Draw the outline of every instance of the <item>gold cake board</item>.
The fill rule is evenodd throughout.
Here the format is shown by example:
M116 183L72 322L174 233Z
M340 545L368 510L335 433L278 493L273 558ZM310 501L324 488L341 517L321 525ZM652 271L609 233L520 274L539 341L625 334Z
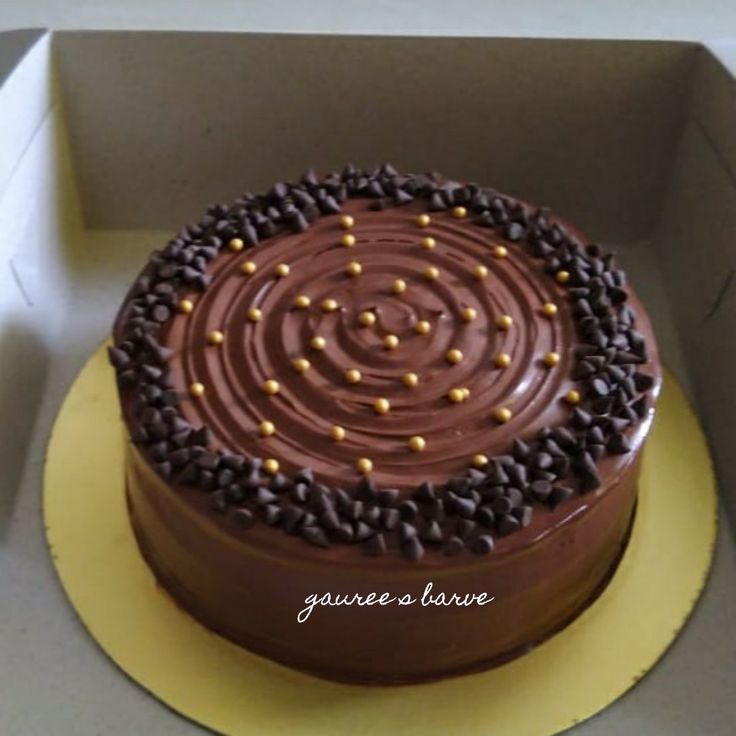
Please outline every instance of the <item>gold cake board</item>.
M690 614L704 585L712 556L716 532L717 504L714 478L706 443L695 415L673 376L667 375L642 467L638 510L630 544L612 581L600 598L567 628L525 656L490 671L430 684L398 687L365 687L332 683L293 671L249 653L210 632L180 609L158 586L140 555L128 521L124 495L123 433L112 372L102 346L93 354L68 393L51 435L45 471L44 509L48 541L60 581L84 625L106 654L130 677L173 710L210 729L233 736L381 734L422 735L544 736L562 731L602 710L636 684L667 650Z

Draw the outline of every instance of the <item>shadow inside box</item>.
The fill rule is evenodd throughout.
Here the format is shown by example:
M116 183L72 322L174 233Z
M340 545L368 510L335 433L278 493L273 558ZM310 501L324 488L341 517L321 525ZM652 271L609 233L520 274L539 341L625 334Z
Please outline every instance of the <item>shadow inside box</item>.
M39 335L27 324L11 318L0 324L0 465L3 469L3 480L0 484L0 544L7 534L25 468L29 445L34 428L50 363L49 350Z

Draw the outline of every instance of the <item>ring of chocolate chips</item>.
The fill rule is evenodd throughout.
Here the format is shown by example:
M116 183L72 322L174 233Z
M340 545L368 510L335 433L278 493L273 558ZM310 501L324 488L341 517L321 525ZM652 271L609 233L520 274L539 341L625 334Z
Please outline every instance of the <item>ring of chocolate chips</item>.
M134 395L132 441L142 448L161 478L206 491L210 507L244 529L259 520L323 548L335 544L357 544L367 555L382 555L393 549L414 562L430 550L452 556L467 551L482 555L493 551L495 536L510 534L529 524L537 504L553 508L575 494L594 491L601 483L596 461L606 454L622 454L631 450L625 431L648 415L647 393L654 379L638 369L648 359L644 337L634 328L635 316L626 302L625 275L596 244L582 245L551 217L549 209L535 209L486 187L441 180L437 175L401 175L389 164L369 172L350 166L320 179L311 170L296 183L278 183L265 196L244 195L231 206L213 205L199 223L186 227L153 257L131 290L121 311L118 343L108 351L121 390ZM305 231L318 216L338 214L348 197L372 198L371 210L402 206L416 199L426 201L430 212L465 207L472 224L500 231L508 241L527 245L533 257L543 260L543 269L567 289L579 338L572 378L581 386L580 403L571 410L568 425L541 429L533 439L515 439L507 455L493 457L483 468L472 468L440 487L426 481L408 498L401 499L397 489L380 489L366 476L350 492L320 484L308 467L288 478L259 458L213 449L210 429L190 426L178 408L183 395L172 384L166 364L173 353L158 340L162 326L175 315L181 291L206 290L211 280L206 267L233 238L252 248L278 233Z

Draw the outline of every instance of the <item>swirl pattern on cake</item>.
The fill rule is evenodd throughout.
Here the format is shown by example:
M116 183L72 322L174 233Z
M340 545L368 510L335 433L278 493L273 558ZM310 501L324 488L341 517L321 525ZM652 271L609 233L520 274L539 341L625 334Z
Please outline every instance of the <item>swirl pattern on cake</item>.
M440 181L430 176L402 176L389 167L366 173L351 167L320 180L311 172L295 185L279 184L264 197L245 196L230 206L214 205L200 223L184 229L150 264L121 311L111 356L123 391L132 390L136 398L128 413L134 441L143 446L162 477L199 486L210 495L212 509L248 526L259 518L319 546L359 542L370 555L395 547L411 560L419 560L429 547L454 555L466 548L480 554L492 552L494 537L527 526L536 504L556 504L599 485L595 461L607 454L628 452L626 431L649 413L645 395L653 380L636 367L647 360L646 345L634 328L635 314L626 304L625 276L596 245L584 245L548 214L481 187Z

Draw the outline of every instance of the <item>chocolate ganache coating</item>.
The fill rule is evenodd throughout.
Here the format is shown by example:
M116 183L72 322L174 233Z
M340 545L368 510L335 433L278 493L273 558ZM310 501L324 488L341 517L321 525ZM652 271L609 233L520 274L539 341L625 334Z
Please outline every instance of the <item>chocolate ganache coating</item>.
M492 554L501 539L530 527L540 534L554 510L602 488L604 479L630 472L630 455L643 441L660 378L650 328L613 257L550 214L488 188L445 180L435 175L402 175L387 164L371 172L349 167L320 178L310 171L296 183L278 183L264 196L245 195L230 205L213 205L199 222L185 228L153 257L125 300L116 322L110 358L117 371L123 410L138 457L168 483L199 490L207 502L200 509L243 538L261 539L285 533L318 550L341 547L339 556L399 554L413 562Z

